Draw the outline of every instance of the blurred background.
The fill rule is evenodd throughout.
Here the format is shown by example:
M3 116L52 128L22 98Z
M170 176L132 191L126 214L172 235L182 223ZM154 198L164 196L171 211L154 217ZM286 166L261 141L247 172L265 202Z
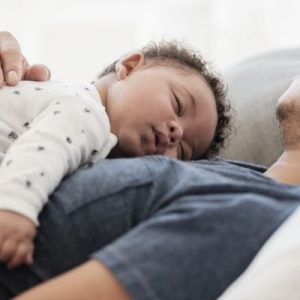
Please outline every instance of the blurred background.
M243 59L275 49L294 47L300 45L300 0L150 0L44 0L0 0L0 30L6 30L12 32L19 40L24 54L31 63L42 62L47 64L52 69L53 79L69 81L91 81L101 69L124 53L142 46L150 40L158 40L162 38L179 39L198 49L221 72Z

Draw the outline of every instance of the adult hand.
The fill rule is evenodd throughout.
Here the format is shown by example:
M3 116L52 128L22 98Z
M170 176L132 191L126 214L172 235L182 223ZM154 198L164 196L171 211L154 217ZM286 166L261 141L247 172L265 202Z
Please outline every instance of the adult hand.
M4 32L0 32L0 88L4 84L11 85L15 85L21 80L45 81L50 79L51 74L49 69L44 65L37 64L30 66L26 59L21 52L21 49L19 44L12 34L2 31Z

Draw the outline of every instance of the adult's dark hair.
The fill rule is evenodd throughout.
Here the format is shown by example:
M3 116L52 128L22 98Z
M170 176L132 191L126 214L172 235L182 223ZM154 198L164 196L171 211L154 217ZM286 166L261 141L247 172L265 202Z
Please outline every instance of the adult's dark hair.
M190 68L198 72L206 81L210 87L214 95L218 116L218 120L214 137L209 147L199 158L209 158L219 153L220 149L224 147L225 143L231 132L231 116L232 110L229 102L227 98L227 92L222 80L213 70L211 66L197 51L178 41L164 41L164 40L157 43L151 42L140 50L143 54L146 61L152 61L155 65L156 63L184 70ZM115 66L118 60L117 60L108 66L98 75L98 79L110 73L115 72Z

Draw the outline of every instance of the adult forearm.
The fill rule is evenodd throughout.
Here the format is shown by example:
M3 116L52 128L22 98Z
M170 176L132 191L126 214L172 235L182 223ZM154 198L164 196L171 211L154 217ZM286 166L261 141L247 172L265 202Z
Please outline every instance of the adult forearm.
M101 263L95 260L92 260L72 270L50 280L31 289L15 298L17 300L51 300L55 299L66 300L85 300L83 299L92 300L99 300L103 299L108 300L129 300L131 298L125 289L120 284L109 270Z

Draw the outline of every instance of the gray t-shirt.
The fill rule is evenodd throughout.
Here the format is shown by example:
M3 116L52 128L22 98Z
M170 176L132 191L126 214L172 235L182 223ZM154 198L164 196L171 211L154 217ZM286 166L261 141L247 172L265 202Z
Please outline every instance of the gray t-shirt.
M273 233L299 205L300 187L280 184L264 176L260 172L263 168L238 165L220 160L192 162L184 162L160 156L150 156L145 158L102 160L89 169L83 169L68 177L54 193L40 216L40 227L35 243L35 251L34 263L30 268L26 267L19 268L11 272L0 265L0 286L12 295L63 272L82 263L91 257L99 260L106 265L134 299L145 300L161 299L166 300L183 300L216 299L247 267L265 242Z

